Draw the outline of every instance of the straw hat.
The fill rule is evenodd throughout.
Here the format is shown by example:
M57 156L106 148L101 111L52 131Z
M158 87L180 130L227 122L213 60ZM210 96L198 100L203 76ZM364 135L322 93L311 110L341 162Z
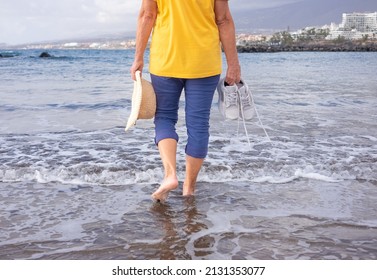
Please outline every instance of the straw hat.
M148 81L142 78L141 77L141 72L136 70L136 80L134 83L134 88L132 96L132 104L131 113L128 120L127 125L125 129L126 131L130 128L135 125L138 119L151 119L154 117L156 109L156 98L154 90L152 84Z

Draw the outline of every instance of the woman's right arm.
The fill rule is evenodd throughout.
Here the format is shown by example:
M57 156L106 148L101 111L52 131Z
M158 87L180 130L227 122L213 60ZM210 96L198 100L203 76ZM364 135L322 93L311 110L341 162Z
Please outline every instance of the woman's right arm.
M215 0L215 10L216 22L218 26L220 38L223 47L227 62L227 71L225 79L226 82L231 85L240 81L241 77L241 72L236 45L236 38L234 22L228 4L228 0Z
M156 20L157 14L157 3L153 0L143 0L140 10L138 18L138 23L136 35L136 45L135 56L133 64L130 70L132 79L136 81L135 72L138 71L142 71L144 64L144 53L146 49L150 35Z

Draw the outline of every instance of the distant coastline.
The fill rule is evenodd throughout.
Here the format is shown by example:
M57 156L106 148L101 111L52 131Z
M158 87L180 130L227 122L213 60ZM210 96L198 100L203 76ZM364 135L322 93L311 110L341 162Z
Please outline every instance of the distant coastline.
M341 42L323 41L304 43L300 42L288 44L254 44L252 43L244 45L238 45L237 49L239 53L261 53L268 52L266 53L279 52L377 52L377 42L373 41L368 42L350 41Z
M281 43L283 42L276 43L251 41L247 41L242 44L237 44L237 49L239 53L262 53L285 52L377 52L377 40L360 41L352 40L347 40L339 42L335 41L321 40L322 41L299 42ZM86 43L84 44L77 43L73 44L38 44L25 46L19 46L3 48L3 50L11 50L34 49L38 50L73 49L113 50L132 49L136 48L133 40L121 44L118 42L115 43L109 42L103 45L91 44ZM11 56L9 53L1 53L0 58L3 58Z
M335 40L325 40L323 36L316 36L319 38L312 38L307 36L300 40L295 40L286 32L281 32L271 36L241 34L237 35L237 49L239 53L262 53L285 52L377 52L377 40L373 39L349 40L342 38ZM44 51L63 49L66 50L73 50L77 49L86 50L118 50L135 49L137 43L133 37L125 40L109 40L101 42L92 41L78 42L66 42L44 43L31 44L14 46L1 46L0 49L5 50L21 50L25 49L32 50L32 49ZM0 58L10 57L12 54L5 52L1 52Z

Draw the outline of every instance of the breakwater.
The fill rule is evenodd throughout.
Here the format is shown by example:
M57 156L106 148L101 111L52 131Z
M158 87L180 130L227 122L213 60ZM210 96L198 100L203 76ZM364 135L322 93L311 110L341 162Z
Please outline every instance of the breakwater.
M288 45L278 44L275 45L271 44L252 44L238 45L237 48L238 52L242 53L275 52L377 52L377 42L346 42L342 43L326 42L319 42L317 43L293 43Z

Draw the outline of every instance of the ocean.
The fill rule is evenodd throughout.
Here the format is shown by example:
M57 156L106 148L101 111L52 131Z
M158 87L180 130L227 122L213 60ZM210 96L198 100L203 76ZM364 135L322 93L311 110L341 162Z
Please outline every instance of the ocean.
M1 50L0 67L0 259L89 259L114 260L171 259L218 260L377 259L377 53L326 53L308 52L240 54L243 78L251 88L260 118L256 118L246 123L247 135L242 123L222 119L217 107L217 93L213 101L209 154L200 174L195 197L183 198L181 192L184 177L185 143L184 113L181 109L177 130L181 140L178 147L177 165L181 187L172 193L165 205L153 203L150 197L162 179L161 161L153 140L153 120L140 120L128 133L123 130L130 112L133 86L129 73L134 50L49 50L51 58L38 58L42 50ZM144 70L144 77L149 79L149 74Z

